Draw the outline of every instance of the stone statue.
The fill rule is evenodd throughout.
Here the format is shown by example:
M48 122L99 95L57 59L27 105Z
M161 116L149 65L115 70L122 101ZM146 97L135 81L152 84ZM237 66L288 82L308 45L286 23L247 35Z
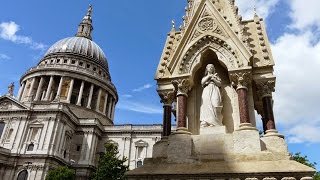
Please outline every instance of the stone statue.
M203 88L202 97L202 101L200 111L200 122L201 127L205 127L222 126L222 116L221 112L222 108L222 98L220 90L221 84L221 80L215 72L215 69L213 64L208 64L206 67L205 76L201 79L201 84Z
M13 96L14 87L14 83L13 82L11 83L10 84L8 87L8 90L7 95L9 96Z

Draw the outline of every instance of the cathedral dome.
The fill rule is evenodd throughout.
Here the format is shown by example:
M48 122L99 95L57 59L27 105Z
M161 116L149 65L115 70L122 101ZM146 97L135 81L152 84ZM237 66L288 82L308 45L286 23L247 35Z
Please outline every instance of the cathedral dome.
M113 123L115 106L118 100L117 90L111 80L106 57L101 48L93 41L91 35L93 30L91 14L92 6L90 5L87 13L78 27L78 31L74 37L68 37L60 40L51 46L40 61L37 66L32 68L25 73L21 79L21 82L24 86L21 94L18 99L24 102L32 102L42 104L43 102L50 103L62 103L68 106L75 115L80 118L100 117L101 123L105 125Z
M46 53L45 56L56 54L65 53L69 53L71 54L84 56L89 59L100 65L107 71L108 71L107 59L102 49L93 41L85 37L70 37L60 40L51 46Z

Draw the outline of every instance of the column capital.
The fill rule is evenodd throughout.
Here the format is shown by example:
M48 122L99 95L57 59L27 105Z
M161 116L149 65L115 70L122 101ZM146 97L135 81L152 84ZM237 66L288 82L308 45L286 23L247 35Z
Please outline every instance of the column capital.
M237 70L229 72L230 79L232 83L236 88L237 90L240 89L247 89L248 85L251 84L252 78L252 74L251 69L240 69L242 70Z
M256 81L257 93L258 97L262 99L262 98L267 97L272 97L272 92L275 92L275 78L271 79L258 80Z
M164 91L158 91L158 93L161 99L160 102L164 104L164 106L172 106L172 104L175 98L176 92L173 90L168 90Z
M187 79L176 79L178 80L173 80L172 83L174 87L176 92L177 92L177 96L178 96L182 95L188 97L188 93L191 88L190 87L190 81Z

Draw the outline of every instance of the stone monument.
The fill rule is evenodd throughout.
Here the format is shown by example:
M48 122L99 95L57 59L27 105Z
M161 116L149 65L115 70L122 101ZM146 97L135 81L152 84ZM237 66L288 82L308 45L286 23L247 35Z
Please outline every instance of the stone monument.
M163 135L162 140L156 143L153 150L153 157L145 161L143 166L127 173L128 180L147 179L239 179L262 180L311 179L315 170L291 160L284 137L276 129L273 108L272 92L274 92L276 78L273 73L274 62L267 36L263 19L256 14L252 20L243 21L239 15L234 0L189 0L183 24L177 31L174 22L166 42L155 77L161 101L164 105L163 128ZM177 123L177 130L171 134L171 124L172 104L176 104L175 112ZM255 111L262 117L264 135L260 135L256 125Z

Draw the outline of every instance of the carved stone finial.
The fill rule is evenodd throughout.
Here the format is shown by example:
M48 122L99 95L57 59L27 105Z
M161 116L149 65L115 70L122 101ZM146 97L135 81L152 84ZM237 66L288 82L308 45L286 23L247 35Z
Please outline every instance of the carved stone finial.
M173 80L172 83L174 85L175 89L176 93L177 91L177 96L181 95L188 96L188 92L190 89L190 83L188 79L180 79L176 80Z
M236 86L237 89L246 88L247 88L250 83L251 83L252 75L251 71L247 70L242 71L230 72L230 79L233 85Z
M165 105L169 105L171 106L174 100L175 96L176 93L172 90L173 91L164 91L158 92L159 95L161 99L161 101L159 101Z
M87 16L91 16L92 10L92 5L90 3L89 6L87 13Z
M8 86L8 90L7 95L12 97L13 96L14 86L14 82L10 83L10 85Z
M175 30L175 20L173 20L171 21L172 25L172 30Z

